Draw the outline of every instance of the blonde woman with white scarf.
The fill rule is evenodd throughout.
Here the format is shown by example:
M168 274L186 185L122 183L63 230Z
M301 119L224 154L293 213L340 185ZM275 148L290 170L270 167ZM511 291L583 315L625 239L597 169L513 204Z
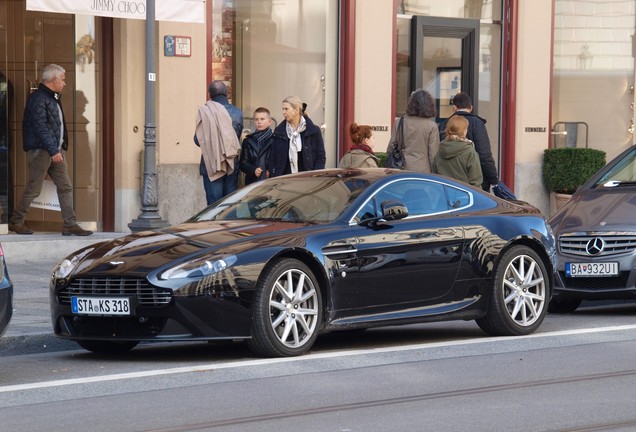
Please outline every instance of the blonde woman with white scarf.
M282 110L285 120L278 125L274 131L270 157L270 178L286 174L321 169L325 168L326 158L324 144L320 128L313 123L305 113L306 106L298 96L289 96L282 101Z

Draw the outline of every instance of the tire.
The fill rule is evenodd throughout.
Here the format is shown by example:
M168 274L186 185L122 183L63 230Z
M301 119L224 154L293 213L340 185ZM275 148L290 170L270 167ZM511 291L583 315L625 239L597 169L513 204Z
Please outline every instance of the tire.
M252 328L252 338L248 340L248 345L255 355L266 357L274 357L297 356L305 353L311 348L317 337L322 319L322 300L319 286L310 269L297 259L286 258L275 261L263 271L258 283L253 305Z
M120 354L128 352L138 345L139 342L135 341L124 341L120 342L97 340L82 340L77 342L79 346L86 350L99 354Z
M553 313L562 313L560 314L570 313L574 312L580 305L582 301L581 299L567 298L553 298L550 302L548 308L548 312Z
M514 246L505 253L500 260L495 271L494 283L490 297L486 315L476 321L480 328L492 336L507 336L526 335L535 331L543 321L547 312L547 301L550 295L549 276L543 261L531 248L524 246Z

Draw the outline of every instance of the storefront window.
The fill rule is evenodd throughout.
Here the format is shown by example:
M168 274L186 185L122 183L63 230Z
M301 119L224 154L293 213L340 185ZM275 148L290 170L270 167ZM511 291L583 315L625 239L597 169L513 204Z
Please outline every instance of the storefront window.
M65 156L69 169L69 175L74 185L74 204L77 218L95 230L101 218L101 197L100 192L101 174L100 165L101 145L99 141L101 88L98 84L100 59L101 54L96 43L99 21L92 17L57 13L45 13L26 10L26 2L22 1L0 2L0 123L3 127L0 131L0 214L2 223L6 223L10 212L22 195L28 177L26 155L22 148L22 118L25 105L29 96L39 85L43 68L50 63L60 64L66 71L66 85L61 98L69 136L69 149ZM59 207L48 201L38 200L31 205L27 217L28 225L38 231L57 231L62 225Z
M337 98L337 40L338 4L337 0L307 2L300 0L226 0L213 2L212 33L212 79L224 79L231 89L233 103L242 108L246 119L245 124L246 132L253 129L251 118L255 109L262 106L270 110L276 123L282 120L281 103L284 98L291 95L299 96L307 105L307 114L316 125L322 127L327 149L332 148L335 156Z
M489 21L499 20L502 15L502 0L448 0L444 1L434 0L404 0L399 2L398 14L415 15L422 15L455 18L472 18Z
M13 97L13 84L7 75L7 36L6 31L7 25L7 7L6 3L0 3L0 224L6 224L13 204L13 198L9 158L9 150L11 146L12 136L10 125L10 115L12 107Z
M636 0L599 2L588 0L555 0L552 101L552 147L590 147L606 151L608 160L633 144L634 118L634 78L633 35L635 31Z
M492 147L493 156L497 162L499 156L500 118L501 95L500 88L501 78L502 0L451 0L442 2L434 0L406 0L399 2L397 22L398 34L397 41L396 82L396 115L403 114L411 90L409 82L412 50L411 44L411 22L413 17L418 16L479 20L479 51L476 56L478 63L478 97L476 103L479 115L488 120L486 124ZM432 93L440 101L439 108L443 118L451 108L443 100L447 94L458 90L457 83L452 82L452 72L457 70L461 63L461 52L460 40L441 34L439 38L429 37L426 42L423 54L423 87ZM451 81L447 83L440 81L440 74L449 76Z

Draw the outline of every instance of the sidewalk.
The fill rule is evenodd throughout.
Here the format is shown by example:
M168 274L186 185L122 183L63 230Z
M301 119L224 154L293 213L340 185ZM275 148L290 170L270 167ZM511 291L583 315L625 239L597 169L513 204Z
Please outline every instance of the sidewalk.
M14 286L13 316L7 331L0 339L0 357L17 353L31 353L65 349L74 349L78 346L72 342L53 338L49 305L49 280L52 269L57 263L74 251L90 244L123 236L127 233L103 233L99 232L87 237L63 236L59 233L51 233L27 235L8 234L0 236L0 242L3 248L9 274Z

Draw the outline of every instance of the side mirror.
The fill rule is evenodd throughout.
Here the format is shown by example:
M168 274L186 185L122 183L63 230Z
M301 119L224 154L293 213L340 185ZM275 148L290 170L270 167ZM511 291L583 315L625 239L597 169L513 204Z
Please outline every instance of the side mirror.
M408 210L405 204L398 200L389 200L381 202L382 214L382 218L387 221L397 220L402 219L408 216Z

